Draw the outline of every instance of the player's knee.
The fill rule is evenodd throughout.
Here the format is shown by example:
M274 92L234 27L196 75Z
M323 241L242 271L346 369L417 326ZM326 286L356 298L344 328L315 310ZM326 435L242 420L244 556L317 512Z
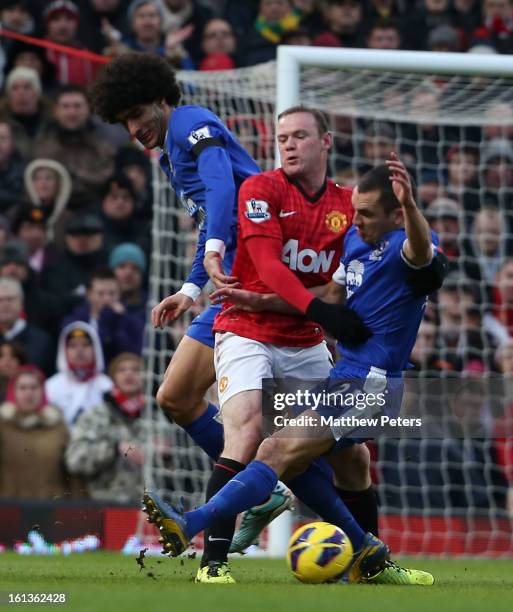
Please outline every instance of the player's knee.
M156 395L157 402L166 415L178 424L182 424L182 421L186 421L190 420L191 414L195 406L201 399L197 400L193 393L187 394L180 393L178 389L172 385L166 380L159 388Z
M362 490L367 488L371 485L370 472L370 454L366 444L357 444L342 451L335 456L332 465L334 469L335 477L335 483L339 488L349 490Z
M293 462L296 456L294 449L295 440L291 438L270 437L266 439L260 444L256 457L256 459L265 463L274 469L279 474L283 474Z

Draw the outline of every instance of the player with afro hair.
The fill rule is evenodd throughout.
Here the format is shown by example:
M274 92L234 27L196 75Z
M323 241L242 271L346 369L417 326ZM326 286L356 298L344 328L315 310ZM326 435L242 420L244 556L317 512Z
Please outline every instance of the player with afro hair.
M119 122L122 115L134 107L153 103L163 99L171 107L177 106L180 100L181 92L172 66L163 58L156 55L134 52L122 55L105 66L90 89L90 99L95 112L105 121L109 123Z

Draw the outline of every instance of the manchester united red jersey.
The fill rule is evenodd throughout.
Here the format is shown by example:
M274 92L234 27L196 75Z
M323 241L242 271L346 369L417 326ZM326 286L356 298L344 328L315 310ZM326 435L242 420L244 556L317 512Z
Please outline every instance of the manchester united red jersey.
M232 274L239 279L244 289L262 293L271 293L269 289L260 279L247 250L246 241L256 236L268 236L281 239L283 246L281 259L307 288L324 284L330 281L333 273L337 268L341 255L344 236L352 221L351 188L340 187L328 179L318 194L312 197L308 196L296 182L288 178L280 168L251 177L244 182L239 192L238 207L238 246ZM227 301L214 323L214 331L225 331L263 342L283 346L313 346L323 340L323 332L319 325L300 316L270 312L253 313L240 310L225 312L230 305Z

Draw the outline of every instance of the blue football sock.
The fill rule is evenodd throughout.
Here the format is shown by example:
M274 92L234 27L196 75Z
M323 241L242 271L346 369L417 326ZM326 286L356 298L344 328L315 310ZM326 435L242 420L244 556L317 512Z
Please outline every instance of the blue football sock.
M217 516L235 516L240 512L244 511L259 503L270 496L278 480L277 474L267 465L259 461L252 461L246 469L237 474L205 504L198 509L185 513L187 536L190 538L211 525ZM340 504L339 497L335 495Z
M307 505L325 521L341 528L350 539L355 551L359 550L362 546L365 534L344 503L340 498L331 480L323 469L313 463L299 476L287 482L287 484L298 498Z
M206 411L197 419L183 428L195 442L199 446L203 449L212 460L216 461L219 457L223 449L224 443L224 432L222 424L215 419L219 411L215 404L209 403Z

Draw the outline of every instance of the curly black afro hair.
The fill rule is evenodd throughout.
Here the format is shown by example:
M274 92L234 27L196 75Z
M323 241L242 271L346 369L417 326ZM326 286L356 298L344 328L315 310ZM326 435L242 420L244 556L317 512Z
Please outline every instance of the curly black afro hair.
M173 69L164 58L153 54L132 52L120 56L109 63L104 67L90 89L89 94L93 109L103 120L109 123L116 123L120 114L137 105L148 104L164 99L171 106L176 106L179 102L181 92Z

